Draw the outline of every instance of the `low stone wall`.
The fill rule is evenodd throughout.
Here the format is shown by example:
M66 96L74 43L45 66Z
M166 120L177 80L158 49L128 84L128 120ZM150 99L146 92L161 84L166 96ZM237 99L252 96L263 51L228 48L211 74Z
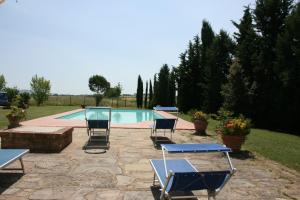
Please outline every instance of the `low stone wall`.
M19 128L9 129L0 132L1 140L1 148L6 149L10 148L14 149L18 148L25 149L30 149L30 152L43 153L58 153L61 151L72 142L72 136L73 128L69 127L63 128L65 127L17 127Z

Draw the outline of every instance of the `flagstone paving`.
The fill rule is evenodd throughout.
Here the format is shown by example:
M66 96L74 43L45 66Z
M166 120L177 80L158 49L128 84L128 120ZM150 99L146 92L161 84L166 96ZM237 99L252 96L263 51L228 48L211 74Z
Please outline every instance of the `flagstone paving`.
M113 200L156 199L159 195L159 191L157 187L152 187L153 172L149 163L149 159L154 158L161 158L162 155L161 150L155 149L149 136L151 131L140 129L112 129L110 139L111 143L111 147L106 153L100 154L88 154L83 151L82 148L88 138L85 129L75 129L73 133L73 142L59 154L38 154L30 153L24 157L24 161L26 173L22 176L18 173L9 173L9 171L1 171L0 176L0 200L7 199L17 200L22 199L40 200L41 199L58 199L91 200L96 199ZM255 158L240 157L238 158L234 157L233 162L238 171L217 197L217 199L275 199L279 200L286 199L300 199L300 176L298 172L289 169L277 163L255 156ZM182 156L189 158L196 167L200 169L224 169L227 165L226 161L222 155L216 154L186 154L180 155L166 155L171 157ZM207 142L216 142L216 140L210 137L202 137L193 135L191 131L177 131L174 135L174 140L176 143ZM201 199L207 199L205 192L201 192ZM19 163L15 162L12 167L18 167Z

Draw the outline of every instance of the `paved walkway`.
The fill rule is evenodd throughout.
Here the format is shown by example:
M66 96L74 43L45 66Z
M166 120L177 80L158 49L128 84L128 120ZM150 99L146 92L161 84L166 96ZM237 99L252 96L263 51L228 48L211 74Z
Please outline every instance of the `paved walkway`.
M149 161L150 158L161 158L161 151L154 148L152 142L149 137L149 130L137 129L111 129L111 146L110 150L103 154L87 154L81 149L88 138L85 129L75 129L73 135L73 142L59 154L29 154L24 157L24 161L26 173L24 176L5 172L0 172L0 200L9 199L13 200L30 199L34 200L41 199L66 199L79 200L83 199L126 200L144 200L153 199L159 195L159 191L156 187L151 187L152 183L153 173ZM275 199L279 200L288 199L300 199L300 177L299 173L282 166L274 162L259 157L254 159L242 159L234 158L233 162L238 171L218 196L217 199L232 199L236 200L243 199ZM224 158L218 154L184 154L184 156L189 158L194 165L201 169L207 169L224 168L226 165ZM205 137L195 136L189 131L177 131L174 136L175 143L202 142L210 142L214 141L211 137ZM202 199L206 199L205 192ZM18 166L18 161L13 165Z

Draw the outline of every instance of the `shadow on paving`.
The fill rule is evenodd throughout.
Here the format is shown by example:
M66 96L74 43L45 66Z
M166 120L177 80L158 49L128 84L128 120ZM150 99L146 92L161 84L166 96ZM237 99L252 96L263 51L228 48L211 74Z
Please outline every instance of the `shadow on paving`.
M161 187L156 185L157 186L151 186L150 189L155 200L159 200L160 198L161 192L160 188L161 190ZM195 195L191 192L183 193L176 192L178 193L173 193L173 195L178 196L193 196ZM186 199L197 200L197 197L193 197L195 198L180 198L182 199Z
M156 136L150 136L150 140L151 139L153 143L155 148L161 150L161 144L176 144L172 141L167 137L160 136L154 137ZM155 143L155 139L156 137L156 141Z
M24 174L22 173L0 173L0 194L1 194L12 185L18 181Z
M252 152L245 150L238 152L231 152L229 153L232 158L241 159L239 160L254 159L255 157L255 156Z
M87 141L82 148L87 153L96 154L105 153L107 149L108 150L110 146L110 142L105 140L105 136L97 136L97 140L92 141L90 140Z

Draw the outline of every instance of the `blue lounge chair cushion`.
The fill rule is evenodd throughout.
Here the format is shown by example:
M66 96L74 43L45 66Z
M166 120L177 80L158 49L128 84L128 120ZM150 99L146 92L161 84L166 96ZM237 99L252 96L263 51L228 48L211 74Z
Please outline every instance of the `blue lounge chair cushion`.
M154 110L161 111L173 111L178 112L178 108L176 107L164 107L156 106L158 107L153 107Z
M0 169L11 163L16 160L20 158L24 155L30 151L27 149L0 149Z
M176 119L156 119L155 122L155 127L153 128L158 129L171 129L173 130L175 125Z
M87 120L88 122L88 127L89 129L100 128L108 129L109 125L109 120Z
M176 159L172 160L166 160L167 172L169 173L170 170L175 173L178 172L197 172L197 170L185 159ZM166 173L164 165L164 160L150 160L150 162L157 176L161 186L162 186L165 184L166 180ZM167 192L169 188L170 190L171 185L170 183L167 187ZM173 178L172 177L170 182L171 183Z
M230 172L229 170L223 171L219 171L199 172L185 159L179 159L175 160L166 160L167 172L171 171L175 174L171 178L167 186L164 185L167 179L163 160L150 160L152 166L157 176L161 186L166 187L166 192L177 191L189 191L206 189L212 191L218 188L225 182L228 177L229 179Z
M170 153L193 153L210 152L230 152L231 150L231 149L221 144L215 144L211 143L207 144L203 143L201 144L163 144L161 145L162 147L163 148Z

